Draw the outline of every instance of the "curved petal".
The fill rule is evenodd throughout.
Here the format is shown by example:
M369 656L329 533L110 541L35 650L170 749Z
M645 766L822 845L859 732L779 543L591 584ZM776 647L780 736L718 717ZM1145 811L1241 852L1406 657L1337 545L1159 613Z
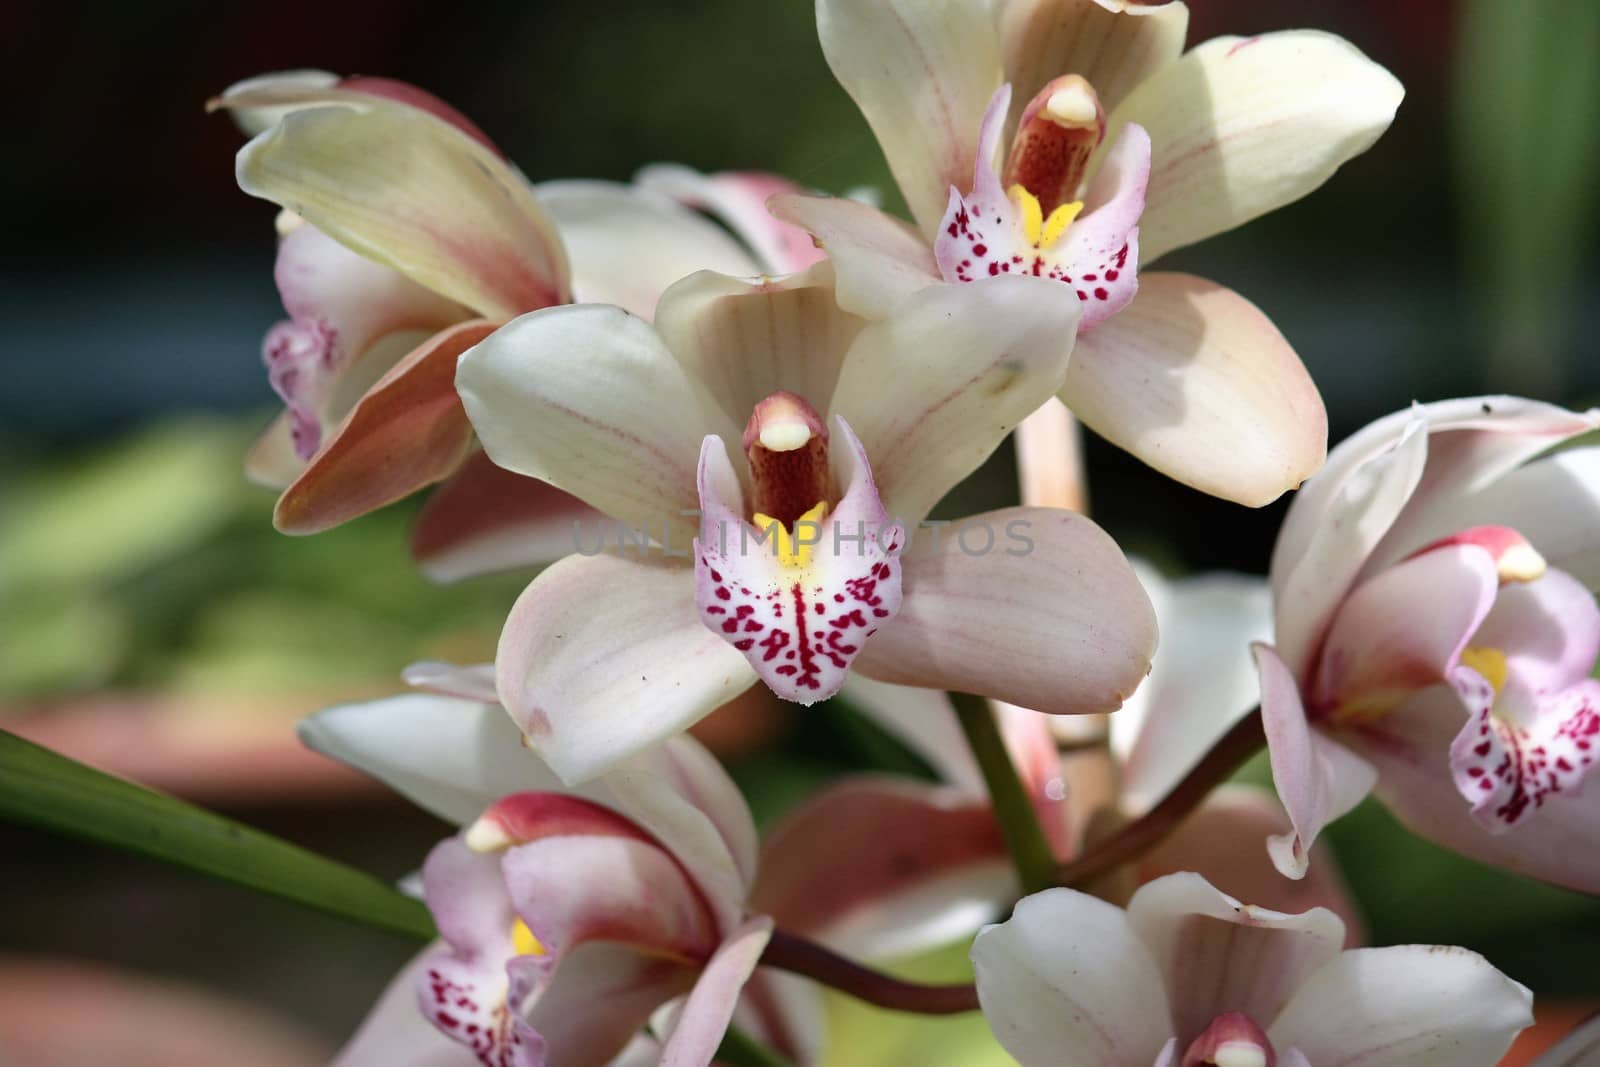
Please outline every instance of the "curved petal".
M859 334L846 355L831 410L848 421L865 445L888 512L910 526L920 521L949 490L986 460L1015 426L1061 388L1080 311L1072 291L1048 280L1006 276L966 285L937 285L908 298L892 317L872 323Z
M981 930L972 946L977 991L985 1016L1001 1045L1024 1067L1056 1067L1064 1050L1072 1049L1079 1062L1090 1064L1140 1064L1154 1062L1172 1035L1167 993L1158 967L1121 910L1092 896L1067 889L1053 889L1022 899L1008 921Z
M846 350L865 324L861 319L840 310L833 298L827 266L779 279L727 277L706 270L682 279L663 296L655 317L659 336L690 378L702 384L713 396L732 427L744 428L757 403L776 392L789 391L804 398L818 411L826 411L835 389Z
M701 458L700 498L705 530L695 543L696 606L707 629L740 652L768 687L778 696L807 706L836 694L856 656L902 606L902 577L897 557L907 535L884 512L864 450L842 418L836 421L836 455L844 457L839 479L847 488L835 508L824 515L799 518L790 530L774 524L759 532L742 518L746 511L724 444L719 438L706 438Z
M1530 541L1553 569L1569 572L1589 589L1600 588L1600 484L1600 448L1587 447L1570 449L1540 457L1472 491L1432 497L1415 522L1408 517L1404 532L1407 543L1428 544L1461 530L1488 525L1510 525ZM1393 555L1386 544L1373 554L1373 565L1385 565Z
M1385 571L1355 587L1341 605L1326 637L1313 685L1307 695L1311 707L1345 722L1387 712L1417 690L1443 682L1495 602L1499 586L1495 563L1487 551L1472 545L1453 545L1429 551Z
M1051 714L1105 712L1118 708L1144 678L1155 650L1156 622L1149 600L1114 541L1084 516L1048 509L1010 508L971 517L926 548L914 542L905 555L904 600L900 614L881 630L856 661L860 671L879 680L975 693Z
M1552 405L1509 397L1480 397L1426 405L1421 409L1428 419L1430 437L1428 466L1408 506L1369 558L1367 574L1430 543L1418 537L1422 528L1436 525L1435 516L1465 498L1474 497L1549 448L1600 426L1600 411L1574 412ZM1505 523L1519 529L1522 516L1514 513L1504 516ZM1455 533L1460 527L1445 529L1444 534Z
M1175 1031L1181 1047L1195 1040L1219 1014L1239 1011L1254 1020L1272 1020L1307 976L1339 955L1345 936L1344 925L1334 913L1318 908L1299 915L1288 915L1236 900L1216 890L1200 875L1192 872L1169 875L1146 884L1135 893L1127 908L1128 922L1158 964L1170 997Z
M1472 646L1498 650L1505 655L1505 677L1500 686L1500 700L1510 708L1531 711L1541 699L1591 676L1600 652L1600 610L1593 595L1580 581L1552 567L1535 581L1510 583L1500 590L1481 626L1471 636Z
M1104 3L1099 0L1013 0L1004 7L1000 20L1005 76L1021 101L1031 100L1053 77L1074 72L1090 82L1105 109L1113 109L1141 82L1180 57L1188 29L1188 9L1184 3Z
M601 779L609 803L651 833L680 862L708 899L722 929L730 928L743 917L750 888L755 879L759 844L754 820L741 792L714 756L691 736L677 736L616 768Z
M1363 940L1364 923L1354 899L1346 887L1335 858L1323 843L1312 847L1313 863L1305 878L1297 880L1283 878L1259 843L1264 839L1293 832L1286 815L1269 790L1243 785L1225 785L1216 791L1163 842L1139 860L1135 873L1141 884L1169 874L1193 871L1233 898L1292 915L1318 908L1333 912L1345 925L1345 945L1352 948Z
M364 111L341 105L295 110L239 151L236 176L243 191L281 205L360 254L394 268L424 287L498 321L570 299L565 257L560 240L526 184L497 155L465 133L413 107L380 104Z
M274 276L289 320L272 327L262 345L271 385L287 406L296 454L303 460L310 458L321 444L323 434L341 418L364 389L390 368L380 356L399 357L409 349L375 343L390 335L417 330L428 336L473 316L467 309L428 290L390 268L362 257L312 226L302 224L286 235L279 244Z
M587 941L619 942L682 963L707 959L720 938L704 901L677 861L655 843L623 835L574 830L508 848L501 859L506 892L541 948L545 970L555 970L563 956Z
M355 1033L333 1061L331 1067L467 1067L472 1061L472 1055L429 1022L418 1009L417 990L421 986L423 973L438 948L434 946L425 950L404 967L386 987Z
M978 796L987 795L984 781L955 715L954 708L944 690L886 684L853 671L839 692L844 701L878 725L925 760L943 782Z
M1287 878L1304 878L1309 861L1309 851L1324 826L1352 810L1372 789L1377 775L1372 765L1312 729L1302 704L1298 687L1282 660L1271 646L1256 644L1254 649L1261 680L1261 711L1275 786L1293 825L1293 833L1269 839L1268 848L1276 867Z
M495 572L548 564L606 537L606 516L569 494L538 479L525 477L500 467L480 450L471 454L456 473L428 495L412 527L409 552L423 574L434 582L448 583Z
M663 1050L659 1067L706 1067L711 1063L732 1018L742 989L753 972L772 933L773 924L770 918L759 916L750 919L731 932L708 962L690 993Z
M340 75L316 69L300 69L263 74L235 83L207 103L207 112L225 108L237 126L246 136L253 137L274 125L288 112L305 105L304 100L325 101L340 81Z
M536 188L538 201L556 226L571 263L573 299L584 302L614 304L648 321L662 295L674 282L696 270L711 270L737 275L757 274L760 265L723 229L661 194L619 183L600 181L566 180L540 183Z
M1359 1067L1489 1067L1499 1062L1518 1032L1532 1023L1532 993L1494 968L1479 954L1455 947L1409 945L1348 951L1306 980L1267 1031L1276 1047L1297 1047L1311 1064L1344 1064Z
M1341 164L1366 150L1389 125L1404 93L1399 81L1344 40L1318 31L1294 30L1248 38L1224 37L1209 40L1154 73L1111 112L1109 128L1113 133L1125 123L1143 124L1154 142L1154 160L1141 232L1145 261L1226 230L1303 197L1327 180Z
M1327 424L1321 397L1295 352L1265 315L1233 291L1191 275L1148 271L1140 276L1138 294L1126 309L1079 339L1060 397L1094 431L1172 478L1210 494L1250 506L1265 505L1318 469L1326 452Z
M652 1067L659 1061L660 1044L642 1032L654 1012L689 989L695 977L694 969L672 961L652 958L621 944L590 941L563 959L559 971L545 978L543 960L523 958L510 964L523 985L536 986L545 979L533 1002L525 1007L526 1044L539 1050L539 1067L549 1063L612 1067Z
M756 678L741 654L704 627L695 609L693 572L683 561L600 556L567 558L543 572L515 602L502 633L496 661L500 697L534 747L565 782L582 781L679 732L746 689Z
M1600 892L1600 790L1591 790L1580 796L1554 798L1510 833L1492 834L1475 819L1451 777L1448 752L1467 715L1455 691L1439 685L1420 694L1373 725L1343 734L1341 738L1378 769L1378 798L1413 832L1481 862L1591 894Z
M471 446L472 432L454 385L457 357L494 331L494 324L476 319L438 333L397 362L356 403L302 473L279 497L272 520L279 531L292 534L314 534L386 505L450 475L461 463Z
M1002 911L1014 896L1016 883L999 827L987 801L955 789L884 777L846 778L802 803L775 826L764 841L759 877L750 906L774 917L785 930L823 942L864 959L890 958L925 950L967 935Z
M841 310L874 319L888 316L906 297L941 280L930 243L913 228L873 206L852 199L817 196L787 195L774 198L770 209L776 217L808 231L828 257L835 274L835 295Z
M376 777L427 811L459 826L470 824L498 799L516 791L562 789L556 776L521 745L517 728L500 708L471 701L424 694L406 694L373 701L335 706L306 717L298 726L298 737L306 746Z
M495 671L492 663L462 666L442 661L417 661L403 669L402 678L409 686L435 695L462 699L489 705L498 704L498 696L495 686Z
M823 52L836 78L853 98L873 130L906 201L925 235L931 236L943 212L951 185L964 187L973 170L979 126L986 106L1002 79L998 32L986 4L917 0L817 0L817 24Z
M1378 447L1368 449L1360 434L1341 444L1335 455L1345 451L1345 465L1327 468L1297 495L1281 528L1271 563L1275 616L1275 644L1290 673L1309 676L1315 652L1340 603L1366 562L1367 556L1399 516L1424 473L1429 443L1425 417L1413 410ZM1347 449L1360 451L1363 461L1351 469Z
M707 213L725 225L756 256L756 264L749 273L783 274L804 270L822 259L823 254L804 231L769 213L768 204L775 197L801 192L801 187L779 175L762 172L726 172L703 174L681 165L657 164L643 168L635 177L635 184L642 189L660 192L686 207Z
M455 385L488 456L504 468L554 484L601 511L683 553L694 534L696 501L695 466L703 437L710 432L735 440L737 427L717 413L703 386L686 373L648 324L614 306L584 305L548 309L515 319L461 358Z
M1575 1027L1556 1044L1550 1047L1533 1063L1532 1067L1584 1067L1586 1063L1600 1062L1600 1015L1594 1015Z
M1260 691L1249 645L1270 637L1270 595L1264 579L1240 574L1210 573L1170 582L1142 567L1139 575L1154 604L1162 642L1148 677L1110 722L1111 747L1121 764L1122 782L1118 797L1125 812L1136 817L1149 809L1177 784L1221 736L1247 713Z

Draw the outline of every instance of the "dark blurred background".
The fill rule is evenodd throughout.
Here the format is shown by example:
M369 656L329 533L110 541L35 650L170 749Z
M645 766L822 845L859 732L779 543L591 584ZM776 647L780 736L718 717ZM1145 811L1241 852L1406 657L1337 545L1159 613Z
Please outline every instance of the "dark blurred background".
M201 105L233 80L297 66L398 77L434 91L472 117L531 178L626 178L647 162L776 171L829 192L874 185L899 206L874 139L820 57L808 0L467 4L293 2L264 5L13 5L0 46L8 139L0 323L0 720L87 759L192 797L388 876L407 872L443 828L294 749L289 723L329 700L382 692L410 658L486 656L518 579L434 591L407 568L404 505L311 540L287 540L269 528L270 495L243 485L238 461L274 406L259 359L259 337L281 314L271 277L274 209L233 186L234 128ZM1225 282L1258 302L1296 346L1325 395L1334 441L1409 400L1503 390L1581 406L1600 396L1594 194L1600 186L1600 7L1587 0L1315 0L1218 0L1194 5L1190 40L1309 26L1340 34L1401 77L1409 92L1391 131L1311 198L1162 262ZM95 849L0 825L0 987L22 988L44 958L110 965L262 1002L305 1048L339 1039L410 945ZM1376 939L1471 943L1534 988L1581 999L1600 996L1600 977L1581 962L1600 949L1600 908L1438 855L1366 810L1337 829ZM1175 486L1109 447L1089 444L1095 517L1126 545L1177 572L1221 567L1262 573L1285 505L1250 512ZM781 724L782 740L735 765L765 816L838 767L879 759L826 713ZM1008 453L979 476L973 495L1003 499L1013 485ZM10 1024L0 1006L0 1064Z

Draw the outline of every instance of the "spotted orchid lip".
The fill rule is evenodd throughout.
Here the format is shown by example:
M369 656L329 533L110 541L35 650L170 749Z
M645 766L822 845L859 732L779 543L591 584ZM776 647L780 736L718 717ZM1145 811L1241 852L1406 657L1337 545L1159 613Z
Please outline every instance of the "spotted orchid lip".
M849 475L846 490L834 507L826 496L790 524L759 512L748 522L742 496L721 440L708 437L702 450L699 483L705 529L695 543L696 605L704 624L734 647L777 695L807 705L836 694L865 642L899 610L902 597L898 553L905 534L890 519L879 498L864 449L844 421L838 419L836 439L842 442ZM759 500L771 469L757 466L759 442L751 455ZM799 449L776 454L810 462Z
M935 261L945 282L968 283L1005 274L1032 275L1071 286L1084 308L1079 330L1087 330L1126 307L1137 292L1138 226L1150 173L1150 139L1141 127L1130 123L1104 158L1081 200L1074 199L1085 179L1089 162L1105 130L1092 89L1080 80L1058 79L1039 94L1024 113L1025 121L1006 163L1005 182L994 166L1011 95L1009 85L997 90L984 117L969 194L952 187L947 209L934 240ZM1058 102L1064 118L1056 118L1051 110Z

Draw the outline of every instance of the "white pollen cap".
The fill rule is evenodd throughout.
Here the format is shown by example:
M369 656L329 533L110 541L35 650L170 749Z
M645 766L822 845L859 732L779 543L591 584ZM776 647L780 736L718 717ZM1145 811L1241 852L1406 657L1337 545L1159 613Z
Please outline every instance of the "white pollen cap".
M467 830L464 840L468 848L475 853L486 854L504 850L515 843L496 819L488 818L480 818Z
M1501 555L1497 561L1497 571L1501 581L1530 582L1543 576L1547 568L1547 563L1540 553L1529 543L1523 541L1509 546Z
M759 439L762 446L771 451L782 452L797 450L805 446L812 438L812 430L802 418L781 418L769 420L762 424L759 433Z
M1237 1041L1228 1041L1219 1046L1213 1055L1212 1062L1218 1067L1266 1067L1267 1061L1266 1051L1253 1042Z
M1047 99L1045 110L1050 117L1063 125L1084 126L1096 123L1098 116L1098 105L1093 95L1084 84L1074 82L1059 89Z

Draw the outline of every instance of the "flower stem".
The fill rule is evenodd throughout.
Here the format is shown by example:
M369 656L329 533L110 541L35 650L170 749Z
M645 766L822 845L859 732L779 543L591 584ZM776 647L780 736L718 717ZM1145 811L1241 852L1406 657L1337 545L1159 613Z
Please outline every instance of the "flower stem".
M715 1054L715 1062L730 1067L792 1067L790 1061L774 1050L756 1040L733 1025L726 1032Z
M1164 840L1218 786L1225 782L1262 748L1266 741L1258 708L1250 713L1218 740L1185 777L1149 811L1076 859L1056 870L1056 880L1063 885L1081 885L1141 856Z
M1054 856L1042 831L1033 805L1024 788L1006 748L992 709L984 698L952 691L949 695L955 707L961 727L987 786L995 814L1017 873L1022 894L1029 895L1056 885Z
M942 1015L979 1010L976 989L972 984L929 985L901 980L846 958L821 945L778 928L773 933L761 960L762 964L810 978L824 985L879 1007L908 1013Z

